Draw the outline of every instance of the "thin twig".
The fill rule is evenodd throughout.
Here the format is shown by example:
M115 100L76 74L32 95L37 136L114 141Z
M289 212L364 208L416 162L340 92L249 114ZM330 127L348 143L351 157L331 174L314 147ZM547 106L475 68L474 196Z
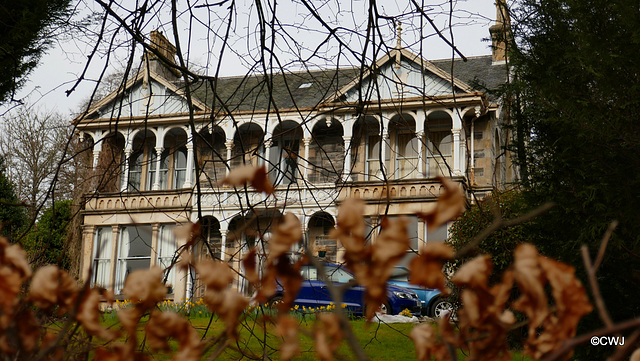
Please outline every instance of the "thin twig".
M596 260L594 264L594 274L601 264L603 260L605 251L609 240L618 224L618 220L613 220L610 224L602 239Z
M588 248L585 244L581 248L582 257L586 268L590 285L596 306L596 308L602 321L604 322L605 326L609 328L613 327L613 323L609 315L599 289L599 286L596 279L596 272L595 267L591 264L591 260L588 252Z
M640 329L636 329L630 336L626 337L624 345L621 347L619 347L613 355L606 360L608 361L618 361L623 359L632 351L638 346L636 343L640 337Z

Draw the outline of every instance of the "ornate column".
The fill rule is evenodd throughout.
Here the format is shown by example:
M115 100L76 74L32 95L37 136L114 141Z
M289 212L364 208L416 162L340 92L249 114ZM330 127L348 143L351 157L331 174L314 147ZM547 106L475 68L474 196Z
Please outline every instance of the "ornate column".
M192 137L187 144L187 173L185 177L184 178L184 183L183 188L190 188L193 184L192 180L193 176L193 137ZM178 187L180 186L178 183Z
M263 164L265 167L267 174L269 171L269 161L270 149L272 145L272 141L271 139L264 141L264 149Z
M226 175L228 175L230 168L231 164L230 163L232 155L232 151L234 143L233 140L228 140L225 142L226 154L226 163L227 167L226 171Z
M93 259L97 253L96 244L95 239L95 235L97 227L94 225L82 225L82 255L80 268L82 277L84 281L93 281L89 279L89 270L93 264ZM97 271L92 268L93 272Z
M159 247L160 241L159 243L160 231L159 233L160 228L160 224L156 223L155 223L153 224L152 225L152 229L151 252L151 256L150 265L151 267L157 265L159 253Z
M128 187L129 167L130 155L131 157L132 149L130 148L126 148L125 151L125 157L122 178L121 191L123 192L127 191Z
M164 151L164 147L155 147L154 149L156 152L156 164L154 164L156 170L155 173L156 174L152 188L154 190L160 190L161 168L161 162L162 154Z
M387 175L388 178L387 169L387 165L386 160L387 156L387 152L390 151L389 146L389 137L388 128L384 128L382 134L380 143L381 151L381 155L380 153L381 159L380 158L381 166L381 171L383 171L386 177Z
M342 180L346 182L352 180L350 175L351 171L351 142L352 136L343 136L344 144L344 158L343 169Z
M98 143L100 144L94 144L93 149L93 170L96 170L99 160L99 156L101 151L102 145L102 143ZM96 146L100 145L99 146L99 147Z
M453 161L452 159L453 166L453 175L457 176L461 175L460 160L460 137L461 129L452 129L453 139Z
M228 231L228 229L222 228L220 229L221 237L220 260L223 261L226 259L226 242Z
M417 169L418 173L420 176L424 176L424 161L423 157L424 147L424 131L420 130L415 133L417 138L418 138L419 143L418 156L418 162Z
M309 158L309 150L312 139L311 137L308 137L303 139L304 149L304 161L303 178L305 182L308 181L308 172L311 165Z
M109 280L109 287L116 295L120 291L116 289L116 274L118 262L119 240L120 229L120 225L112 225L112 244L111 267L111 272Z

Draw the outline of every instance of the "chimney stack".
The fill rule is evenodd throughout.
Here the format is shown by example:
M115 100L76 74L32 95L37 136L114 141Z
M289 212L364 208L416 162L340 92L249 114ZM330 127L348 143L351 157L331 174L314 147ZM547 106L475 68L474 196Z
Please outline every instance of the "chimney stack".
M150 46L157 51L170 62L170 65L175 65L176 49L174 45L158 30L155 30L150 32ZM148 50L145 51L146 61L149 67L150 71L162 76L169 80L175 80L180 76L180 72L168 65L166 65L155 54Z
M493 63L501 63L506 60L507 44L510 39L510 16L505 0L496 0L496 21L494 25L490 27L489 32L490 30L492 45L492 59Z

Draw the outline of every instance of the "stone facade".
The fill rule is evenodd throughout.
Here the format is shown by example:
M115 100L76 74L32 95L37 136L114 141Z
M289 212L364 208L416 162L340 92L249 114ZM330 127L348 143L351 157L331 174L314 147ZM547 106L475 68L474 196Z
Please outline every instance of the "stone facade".
M342 248L327 236L336 220L338 204L347 197L364 199L371 242L375 242L377 228L383 216L408 216L412 248L407 260L425 243L445 240L447 229L428 230L414 212L430 210L442 189L435 177L443 175L456 180L465 191L478 197L513 180L514 174L510 161L501 153L509 137L501 125L501 101L466 83L483 75L486 84L498 84L506 80L506 68L487 57L472 58L466 63L454 62L454 81L445 69L451 69L451 60L429 62L404 49L395 49L377 61L378 72L362 74L362 83L356 68L273 75L273 102L279 102L277 112L253 84L260 84L260 77L218 79L218 89L211 89L210 84L196 84L192 90L194 115L190 118L182 83L152 57L146 58L149 68L127 84L127 98L114 93L96 104L86 116L75 120L81 137L92 143L97 192L89 194L83 213L83 277L119 293L129 272L157 264L167 269L167 282L176 301L198 295L198 283L191 273L170 267L184 241L173 236L177 226L200 221L202 238L198 256L223 259L241 272L240 260L251 247L267 250L271 224L285 211L298 216L306 237L292 252L308 250L317 255L320 250L329 261L340 261ZM264 165L276 187L275 196L219 185L230 169L244 164ZM355 94L372 94L364 87L394 88L376 98L357 99ZM164 52L170 59L174 50L161 34L154 34L155 43L167 47ZM226 110L214 112L210 107L214 93L225 102ZM240 276L234 285L243 291L252 292ZM142 100L147 99L146 111L138 111ZM131 111L115 113L120 106Z

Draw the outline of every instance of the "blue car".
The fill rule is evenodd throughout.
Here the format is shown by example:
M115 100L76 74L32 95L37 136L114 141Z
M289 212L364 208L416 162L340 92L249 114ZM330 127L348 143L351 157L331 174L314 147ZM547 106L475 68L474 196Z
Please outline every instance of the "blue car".
M318 274L318 269L311 265L304 265L301 270L304 281L294 303L299 308L311 308L326 307L334 303L333 302L326 284L319 279ZM411 290L393 285L387 284L387 295L388 301L384 304L380 305L380 313L397 314L407 308L413 315L420 315L421 311L421 304L417 294ZM354 314L363 315L365 310L364 297L365 288L359 285L354 285L346 290L343 296L343 301L344 307ZM353 274L338 265L330 264L325 264L324 268L328 278L337 286L350 282L354 278ZM278 291L272 300L279 300L282 296L282 288L278 285Z
M441 317L446 312L451 312L453 308L452 304L444 298L439 290L420 287L409 283L409 270L405 267L397 266L392 274L388 282L392 284L412 290L417 294L421 302L422 314L425 315L437 318Z

